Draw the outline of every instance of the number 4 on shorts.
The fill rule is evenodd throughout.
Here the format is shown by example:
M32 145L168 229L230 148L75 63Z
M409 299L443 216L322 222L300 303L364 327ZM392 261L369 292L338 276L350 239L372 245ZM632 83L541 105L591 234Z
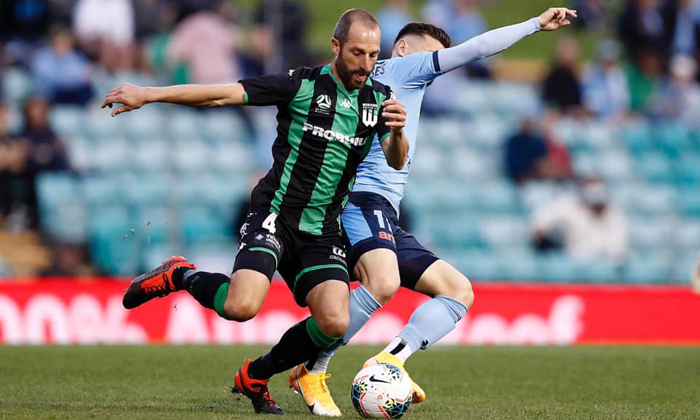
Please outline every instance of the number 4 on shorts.
M274 213L270 213L268 217L263 221L262 227L267 230L272 234L275 234L276 232L275 222L278 215Z

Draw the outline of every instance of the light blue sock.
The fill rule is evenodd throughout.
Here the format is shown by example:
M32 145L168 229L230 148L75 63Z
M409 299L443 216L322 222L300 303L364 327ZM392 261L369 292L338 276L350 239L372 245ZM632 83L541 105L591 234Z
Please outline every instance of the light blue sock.
M427 348L452 331L455 327L456 323L464 317L467 311L467 307L459 301L442 295L439 295L418 307L413 313L408 323L397 336L399 338L406 342L410 348L411 352Z
M350 302L349 306L350 318L350 322L345 334L339 343L318 353L317 360L307 363L307 368L312 374L326 371L328 362L338 348L342 345L347 344L350 340L368 321L372 313L382 307L379 303L363 285L350 292Z

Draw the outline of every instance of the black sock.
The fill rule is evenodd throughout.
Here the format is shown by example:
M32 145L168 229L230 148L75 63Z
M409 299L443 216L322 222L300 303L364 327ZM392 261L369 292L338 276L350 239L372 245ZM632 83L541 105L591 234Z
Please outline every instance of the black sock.
M268 379L275 374L283 372L314 357L321 349L312 340L307 331L306 324L310 318L307 319L293 326L287 330L278 343L269 352L252 362L249 367L248 373L251 378L258 379Z
M184 272L190 269L182 267L175 270L172 279L174 284L178 290L185 290L189 293L203 306L210 309L215 309L214 304L215 297L221 285L229 283L231 279L227 275L220 273L211 273L200 271L193 273L185 279L183 278Z

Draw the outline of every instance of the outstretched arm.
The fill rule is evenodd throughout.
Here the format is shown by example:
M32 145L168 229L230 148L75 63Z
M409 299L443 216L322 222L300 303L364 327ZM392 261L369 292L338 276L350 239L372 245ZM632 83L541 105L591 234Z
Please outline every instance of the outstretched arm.
M394 99L386 100L382 105L383 109L382 116L385 120L385 126L391 129L388 138L384 139L381 143L387 162L393 169L399 170L403 168L408 157L409 145L408 141L403 131L406 123L406 112L404 104Z
M454 47L438 51L438 57L440 69L443 73L453 70L475 60L487 57L501 52L527 36L539 31L552 31L571 24L567 18L577 18L577 11L566 8L550 8L539 16L518 24L498 28L484 33Z
M121 86L110 91L102 105L102 108L111 107L115 104L123 104L112 111L113 117L123 112L127 112L138 109L149 103L158 102L171 103L199 107L217 107L231 105L245 105L245 90L241 83L218 85L179 85L164 87L141 87L126 83Z

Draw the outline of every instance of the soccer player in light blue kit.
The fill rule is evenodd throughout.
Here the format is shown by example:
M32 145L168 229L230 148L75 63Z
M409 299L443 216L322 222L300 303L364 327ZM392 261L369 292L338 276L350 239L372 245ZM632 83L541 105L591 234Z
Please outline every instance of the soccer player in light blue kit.
M566 17L576 18L576 11L563 8L550 8L539 16L518 24L492 30L450 49L450 37L441 29L431 24L414 22L407 25L398 33L390 59L377 62L371 77L391 87L396 95L406 106L408 118L405 130L410 146L408 163L400 170L389 168L376 137L369 153L358 169L357 178L348 202L342 214L342 221L352 246L347 264L362 285L350 294L350 324L342 341L346 344L369 319L371 314L389 300L400 286L422 293L433 298L415 310L406 326L383 351L368 360L365 364L390 363L403 369L404 362L416 350L425 349L453 330L457 322L464 317L474 298L470 281L452 266L425 248L410 234L401 229L398 223L399 206L415 152L421 104L426 88L436 77L471 62L500 52L527 36L539 31L552 31L570 24ZM313 414L332 417L341 415L325 384L327 365L334 351L320 352L317 358L294 368L290 375L290 386L300 393ZM413 403L423 402L426 393L414 382Z

